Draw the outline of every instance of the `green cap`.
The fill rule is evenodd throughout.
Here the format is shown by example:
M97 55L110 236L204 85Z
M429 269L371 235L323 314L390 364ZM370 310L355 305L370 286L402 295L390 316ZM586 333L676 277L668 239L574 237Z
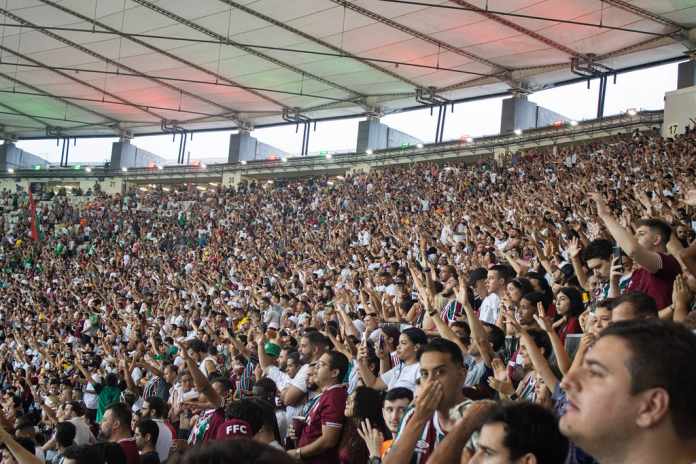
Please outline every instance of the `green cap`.
M280 346L275 343L271 342L267 342L264 346L264 350L266 354L270 356L275 358L279 356L281 350Z

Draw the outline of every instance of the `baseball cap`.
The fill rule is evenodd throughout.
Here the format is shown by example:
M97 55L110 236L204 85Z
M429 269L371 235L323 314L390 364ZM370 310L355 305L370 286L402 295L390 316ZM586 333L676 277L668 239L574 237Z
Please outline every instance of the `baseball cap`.
M280 346L275 343L271 342L267 342L264 346L264 350L266 354L272 357L278 357L280 353L281 349Z
M251 438L253 435L251 424L243 420L234 418L225 421L218 427L215 439L221 440L246 437Z
M279 324L276 322L274 321L269 323L267 328L270 329L275 330L279 330Z

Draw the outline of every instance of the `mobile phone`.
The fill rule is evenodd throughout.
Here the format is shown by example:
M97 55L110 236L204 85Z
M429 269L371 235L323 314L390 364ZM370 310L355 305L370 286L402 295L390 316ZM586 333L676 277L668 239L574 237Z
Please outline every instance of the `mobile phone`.
M617 260L618 264L623 264L622 256L623 257L622 249L618 246L618 245L613 247L613 257Z

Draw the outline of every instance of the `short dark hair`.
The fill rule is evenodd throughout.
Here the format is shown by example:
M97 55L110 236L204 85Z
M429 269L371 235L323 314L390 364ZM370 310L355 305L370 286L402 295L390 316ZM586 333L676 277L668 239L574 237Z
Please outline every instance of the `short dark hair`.
M431 341L423 346L418 353L418 359L419 363L423 354L429 352L436 352L450 354L453 363L458 366L464 366L463 354L458 345L451 341L440 337L434 337Z
M66 448L63 453L63 458L73 460L77 464L103 464L105 463L103 455L97 446L93 445L83 445L81 446L73 445Z
M407 399L410 403L413 399L414 395L413 391L405 387L396 387L387 391L384 397L384 401L394 401L402 399Z
M315 330L313 331L307 331L304 335L312 346L320 346L324 348L329 348L329 342L328 338L319 332Z
M148 440L153 446L156 445L157 441L159 437L159 426L153 420L149 419L143 419L137 423L136 428L140 431L140 435L144 437L148 434L150 435L150 439Z
M106 409L105 412L110 410L114 416L120 423L122 427L126 426L129 430L132 418L132 414L130 408L126 404L121 402L120 402L110 404Z
M474 270L469 273L468 284L471 287L475 286L478 281L486 279L488 271L484 267L474 269Z
M612 241L604 239L594 239L584 249L582 252L582 258L586 261L593 259L600 259L608 262L611 258L614 245Z
M206 343L199 339L194 339L190 341L189 346L194 352L201 353L207 353L208 351L208 347Z
M348 359L343 353L333 350L327 352L330 358L330 362L329 367L332 370L336 369L339 371L338 376L339 383L340 381L341 383L347 374L350 364Z
M155 418L164 418L166 414L167 410L167 405L165 401L161 398L157 396L148 396L144 401L148 403L149 407L155 414Z
M499 277L504 279L506 283L509 281L513 274L513 273L509 267L505 265L498 264L493 266L489 268L488 273L492 271L496 271L498 273Z
M631 291L625 293L614 299L611 306L611 310L624 303L628 303L632 305L638 319L644 319L657 318L659 314L656 302L654 298L642 292L636 291Z
M485 420L484 425L502 423L505 431L505 436L502 444L508 449L511 460L516 460L528 453L534 454L537 463L544 464L552 464L565 462L569 446L567 438L561 434L558 425L558 421L551 411L537 404L526 402L515 402L513 403L503 403L493 410Z
M675 431L682 440L690 440L696 437L696 399L692 396L696 388L696 372L693 368L693 361L696 357L696 335L681 324L657 319L616 322L602 331L599 339L612 336L620 338L628 345L632 358L626 363L631 376L631 392L636 394L651 388L664 388L669 396L669 409Z
M651 229L651 231L660 235L661 239L661 244L665 245L669 242L672 232L671 226L667 223L659 219L653 218L645 218L647 219L642 219L637 222L637 227L645 226Z
M245 421L251 425L252 435L256 435L263 426L264 422L263 411L261 407L256 402L249 398L232 401L225 409L225 415L226 419L237 419Z
M414 344L425 345L428 341L427 335L422 329L415 327L409 327L400 333L405 336Z
M485 322L481 322L486 330L488 335L488 339L492 346L493 351L498 352L504 347L505 343L505 332L501 328L494 324Z
M79 401L70 401L69 403L72 409L76 416L80 417L83 416L85 412L81 402Z
M75 438L76 432L76 428L74 424L70 422L66 421L65 422L61 422L56 425L55 438L59 446L66 448L72 445Z
M268 445L257 442L247 438L240 438L232 440L214 440L206 443L206 446L193 448L183 455L182 464L203 464L229 462L264 464L296 464L296 461L289 456L285 451L274 448Z
M536 344L539 348L544 350L544 356L548 358L552 353L552 347L551 343L550 338L546 332L542 330L538 329L529 329L528 332Z

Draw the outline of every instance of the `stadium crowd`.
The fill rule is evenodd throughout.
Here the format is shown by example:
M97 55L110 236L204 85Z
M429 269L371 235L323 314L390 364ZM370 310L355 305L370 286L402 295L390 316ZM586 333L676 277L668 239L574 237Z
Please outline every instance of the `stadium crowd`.
M499 165L491 162L409 165L336 179L322 178L242 184L236 189L133 189L124 195L108 196L96 190L82 197L61 194L37 204L37 240L32 240L27 192L1 193L0 356L2 463L292 463L392 464L499 463L692 463L696 461L696 334L696 244L696 132L665 140L655 132L635 133L562 147L528 150Z

